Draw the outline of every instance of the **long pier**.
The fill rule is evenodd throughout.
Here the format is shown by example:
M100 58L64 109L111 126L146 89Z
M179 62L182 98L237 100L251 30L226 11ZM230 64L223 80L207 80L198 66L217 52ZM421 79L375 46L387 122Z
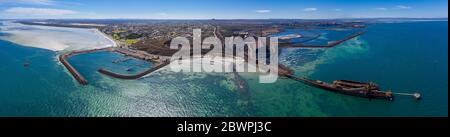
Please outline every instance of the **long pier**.
M79 83L82 85L87 85L88 83L88 82L73 66L65 59L69 56L68 54L64 54L59 56L59 60L66 68L78 82Z
M284 43L280 44L280 48L332 48L345 42L352 39L362 35L365 34L366 31L359 31L361 32L357 32L345 38L338 41L333 42L328 44L329 45L323 46L312 45L298 44L294 44ZM287 44L289 45L286 45ZM281 46L282 45L284 46Z
M337 93L346 95L359 97L371 99L380 99L392 101L394 100L394 97L391 91L386 91L388 92L383 91L379 91L378 87L371 87L371 86L359 88L349 88L347 89L336 86L334 83L332 84L321 81L315 80L311 80L306 78L296 77L292 75L286 75L286 77L290 78L290 79L304 83L310 86Z
M420 100L422 99L422 95L418 92L414 93L406 93L392 92L391 90L385 91L380 91L379 87L375 84L373 85L370 83L362 83L360 84L365 84L369 85L366 87L362 87L354 86L355 84L349 87L345 88L340 87L336 85L337 81L333 82L333 84L328 83L316 80L312 80L307 78L299 77L297 77L293 75L285 75L286 77L296 81L301 82L310 86L334 92L341 94L359 97L371 99L381 99L391 101L395 100L394 99L394 95L404 96L408 96L412 97L416 100ZM360 83L359 81L358 84Z

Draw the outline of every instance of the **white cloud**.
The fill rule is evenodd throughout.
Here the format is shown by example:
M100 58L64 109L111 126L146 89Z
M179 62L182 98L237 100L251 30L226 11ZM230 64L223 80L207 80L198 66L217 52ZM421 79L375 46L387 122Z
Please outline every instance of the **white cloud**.
M310 12L318 11L318 9L316 8L306 8L304 9L303 10L303 11Z
M11 8L4 11L5 13L17 15L26 15L43 16L57 16L73 14L79 13L76 11L60 9L41 8L31 8L17 7L13 7L15 8Z
M161 12L156 14L159 16L168 16L168 13Z
M379 10L386 11L387 9L388 8L381 7L377 8L374 9Z
M398 9L411 9L413 8L409 6L399 5L395 7Z
M55 3L55 1L51 0L0 0L0 5L1 3L14 4L23 4L38 5L54 5Z
M272 11L270 10L257 10L254 12L261 13L270 13Z

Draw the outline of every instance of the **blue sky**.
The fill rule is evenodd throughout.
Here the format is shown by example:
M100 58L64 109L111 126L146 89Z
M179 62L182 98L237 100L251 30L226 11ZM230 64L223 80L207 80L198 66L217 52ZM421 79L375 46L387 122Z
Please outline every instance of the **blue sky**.
M334 18L363 18L386 17L448 17L448 0L0 0L0 18L6 19L29 18L91 18L96 19L119 18L148 19L209 19L213 18L222 19L266 19L271 18L294 19L311 19Z

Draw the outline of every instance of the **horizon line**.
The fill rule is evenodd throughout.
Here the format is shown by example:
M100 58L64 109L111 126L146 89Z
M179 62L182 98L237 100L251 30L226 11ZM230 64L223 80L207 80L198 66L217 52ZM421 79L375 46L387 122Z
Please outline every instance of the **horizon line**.
M447 19L448 21L448 17L356 17L354 18L302 18L258 18L251 19L249 18L245 19L245 18L225 19L218 18L198 19L193 18L191 19L180 19L174 18L168 19L148 18L14 18L6 19L0 18L0 20L334 20L355 19Z

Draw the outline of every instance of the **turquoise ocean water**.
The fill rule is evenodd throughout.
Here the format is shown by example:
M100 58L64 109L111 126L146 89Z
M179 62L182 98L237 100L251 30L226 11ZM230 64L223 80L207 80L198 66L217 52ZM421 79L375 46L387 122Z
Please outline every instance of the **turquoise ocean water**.
M126 58L119 54L104 52L75 56L69 60L91 83L87 86L80 86L57 60L58 53L42 49L31 48L0 40L0 116L110 116L316 116L448 116L448 22L442 22L417 22L370 24L365 35L349 41L335 48L326 50L318 49L313 50L303 49L284 49L280 56L280 62L293 68L298 76L304 76L325 81L344 79L376 82L384 89L403 92L421 91L424 97L422 101L416 101L408 97L397 97L395 102L376 100L370 100L337 94L310 87L298 82L287 79L281 79L277 82L272 84L259 84L257 76L253 74L241 74L248 84L248 91L237 91L233 74L175 73L166 70L162 70L142 79L130 81L113 79L100 74L95 70L103 68L126 74L133 74L152 66L153 64L134 59L118 63L111 61ZM321 36L321 40L332 39L339 36L331 32L326 35ZM26 68L22 65L26 62L30 62L30 66Z

